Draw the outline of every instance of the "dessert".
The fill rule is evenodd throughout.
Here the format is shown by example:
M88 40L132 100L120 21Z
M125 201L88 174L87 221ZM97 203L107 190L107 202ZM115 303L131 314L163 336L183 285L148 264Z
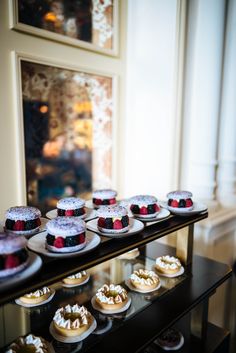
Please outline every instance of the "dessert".
M85 201L79 198L73 197L65 197L67 198L60 199L57 203L57 215L60 216L72 216L81 218L85 218L86 214L84 206L85 206Z
M89 277L89 276L86 271L82 271L67 277L62 280L64 284L74 285L82 283L88 279Z
M172 208L179 208L183 209L192 210L193 208L192 193L188 191L184 191L176 190L178 191L174 191L167 194L168 202L168 206Z
M92 197L93 204L94 208L99 208L100 206L107 205L116 205L117 201L116 200L117 192L113 190L109 189L100 189L102 190L97 190L93 192Z
M26 294L23 296L19 298L22 303L29 304L38 304L45 301L47 299L52 295L52 293L51 289L47 287L43 287L43 288L37 290L33 292Z
M175 274L179 272L182 266L180 260L177 258L173 256L166 255L164 256L158 257L156 260L156 264L155 266L158 272L162 274Z
M40 210L34 207L26 206L15 206L17 207L12 207L7 210L6 212L5 231L9 232L13 232L15 234L23 235L32 234L38 231L39 227L41 224L41 219L40 221L41 214Z
M137 288L137 289L146 291L147 290L152 290L158 287L160 283L160 280L157 274L156 274L152 271L144 269L138 269L140 270L136 270L131 274L130 279L130 281L133 287Z
M72 217L58 217L49 221L46 226L47 230L46 243L46 247L49 251L56 252L72 252L80 250L85 247L86 243L86 234L85 236L86 226L83 220Z
M118 256L119 259L130 260L134 259L140 255L140 253L138 249L139 248L135 248L135 249L129 251L125 253L120 255L121 256Z
M9 349L5 352L8 353L17 353L28 352L41 353L45 353L49 352L49 347L48 349L47 343L42 337L34 336L33 334L29 334L26 336L19 337L7 348Z
M127 209L121 206L103 206L98 209L97 214L98 217L97 226L100 231L106 233L120 233L127 232L129 229L129 219Z
M76 304L72 306L68 304L64 307L59 308L56 312L53 318L53 326L56 332L61 335L67 337L76 336L80 335L89 329L94 319L91 314L86 307Z
M182 334L177 330L173 328L169 328L157 338L154 342L155 343L159 346L166 350L175 350L181 348L181 347L184 342L184 340Z
M17 273L24 269L27 265L28 259L28 253L26 247L27 242L25 238L21 237L11 234L0 233L0 278L6 277Z
M140 218L152 218L156 216L160 211L160 206L158 205L156 197L148 195L136 195L138 196L131 197L129 201L130 203L130 209L134 216L138 216Z
M96 295L95 301L102 309L114 311L112 310L118 310L122 308L127 304L128 300L128 296L127 292L122 286L118 285L110 284L111 285L104 284L101 288L97 290Z

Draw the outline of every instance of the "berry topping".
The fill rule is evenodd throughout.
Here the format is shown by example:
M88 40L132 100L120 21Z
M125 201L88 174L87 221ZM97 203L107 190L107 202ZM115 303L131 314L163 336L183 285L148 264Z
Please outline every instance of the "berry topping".
M18 266L19 266L20 262L17 256L10 254L12 255L7 255L5 262L5 269L9 269L14 268Z
M65 216L74 216L74 210L65 210Z
M58 216L64 216L65 214L65 210L61 209L57 209L57 212Z
M176 200L172 200L171 205L171 207L178 207L178 201Z
M41 221L40 218L37 218L35 221L37 227L39 227L41 225Z
M116 230L121 229L123 228L123 226L121 220L115 220L115 222L113 224L113 229L118 229Z
M47 234L46 239L46 240L48 244L48 245L52 245L53 246L55 238L55 236L50 234Z
M106 227L105 226L105 218L100 217L98 220L98 226L102 228Z
M18 231L23 231L24 229L25 222L20 220L17 220L14 225L13 230Z
M103 200L102 201L102 205L109 205L109 199L105 199Z
M154 208L155 205L154 204L150 204L150 206L149 204L147 208L148 214L152 214L155 213L155 206Z
M129 224L129 217L127 216L123 216L122 219L122 223L123 227L127 227Z
M154 204L154 206L155 212L159 212L160 211L160 207L156 204Z
M57 248L63 248L65 246L65 242L63 237L57 237L54 241L53 246Z
M146 207L144 206L143 205L140 209L140 214L143 215L147 215L148 213L148 211Z
M102 200L100 199L94 199L95 206L96 205L101 205L102 204Z
M72 247L78 245L78 241L76 236L69 236L65 238L65 247Z
M79 244L81 244L85 242L85 233L83 233L79 235L78 234L78 238Z
M130 206L130 210L135 214L139 214L140 213L139 209L140 210L138 205L131 204L133 205Z
M116 204L116 200L117 199L113 198L109 200L109 204L112 205L112 204Z
M179 203L178 207L181 208L185 208L186 206L186 201L184 199L180 199L179 202Z
M105 221L105 228L109 229L113 229L113 222L112 218L106 218Z
M14 220L8 219L7 219L5 223L5 225L6 229L13 230L15 222Z
M168 206L171 206L171 204L173 200L174 199L169 199L168 202Z
M186 207L191 207L193 204L192 200L189 198L190 199L186 199Z

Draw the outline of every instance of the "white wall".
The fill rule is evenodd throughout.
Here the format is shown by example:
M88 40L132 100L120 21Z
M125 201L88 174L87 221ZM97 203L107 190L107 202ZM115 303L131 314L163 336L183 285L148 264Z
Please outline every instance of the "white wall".
M168 191L174 187L173 177L173 144L175 140L175 114L174 110L176 77L175 75L177 10L178 0L130 0L128 9L127 70L127 83L126 114L125 119L126 125L125 146L123 155L124 161L124 185L123 192L126 197L134 194L145 193L153 194L159 197L164 197Z

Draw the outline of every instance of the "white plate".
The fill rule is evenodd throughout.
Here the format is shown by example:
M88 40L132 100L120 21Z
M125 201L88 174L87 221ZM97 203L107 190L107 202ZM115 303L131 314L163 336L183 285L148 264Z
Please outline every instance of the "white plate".
M23 235L26 237L43 232L46 228L46 224L48 221L48 219L46 218L41 217L40 220L41 220L41 224L38 230L35 231L34 229L32 230L24 231L20 231L16 232L16 231L7 230L6 232L10 234ZM0 232L5 232L5 221L0 221Z
M97 233L101 235L106 237L117 238L127 237L127 236L138 233L144 228L144 226L143 222L140 221L135 219L129 219L130 225L130 227L128 231L124 233L118 233L114 234L104 233L98 230L97 225L97 219L95 219L88 222L87 223L87 227L88 229Z
M94 309L104 314L112 314L110 315L114 314L121 313L129 309L131 303L131 299L129 296L128 301L126 304L126 305L119 309L115 310L109 310L103 309L96 303L95 296L93 296L91 300L91 303Z
M135 218L141 220L143 222L152 222L159 221L166 218L170 216L170 211L165 208L161 208L161 210L155 217L145 218L144 218L134 215Z
M95 318L93 316L93 321L91 325L88 330L81 334L82 335L71 337L66 337L59 334L55 331L53 324L53 322L51 322L49 329L50 332L53 337L58 341L65 343L74 343L79 342L83 340L87 337L96 329L97 325Z
M35 304L31 303L33 304L28 304L21 301L20 298L19 298L15 300L16 304L17 304L24 307L29 308L38 306L43 305L51 301L55 294L55 290L53 289L51 289L52 294L45 300L39 303Z
M175 208L168 206L167 202L162 202L163 207L167 208L172 213L176 215L183 216L191 216L202 212L206 212L208 209L207 210L207 205L203 203L199 202L194 202L193 204L193 208L192 210L188 210L181 208Z
M86 207L86 217L82 220L87 221L93 219L97 217L97 215L96 211L92 208L90 208ZM57 217L57 209L52 209L54 210L49 211L46 213L46 217L50 219L53 219ZM77 217L81 219L83 218Z
M130 280L131 279L127 279L126 281L125 279L125 284L127 285L129 289L136 292L145 294L148 293L156 291L161 287L161 282L159 282L158 286L156 288L149 290L142 290L137 288L133 286Z
M78 284L67 284L63 282L61 282L62 286L66 288L71 288L84 285L84 284L88 282L90 278L90 274L84 281Z
M173 274L165 274L158 271L155 265L154 264L153 269L158 275L163 277L172 278L177 277L181 275L185 272L184 268L182 265L179 271Z
M39 271L42 265L42 261L41 257L34 253L30 252L29 253L29 261L27 267L26 267L20 272L14 275L0 279L0 292L8 289L15 286L31 277Z
M98 235L88 231L86 233L86 246L82 249L76 252L64 253L56 253L48 251L45 247L45 241L47 233L46 231L43 232L36 235L35 235L28 240L28 244L27 245L29 249L41 254L49 257L62 258L72 257L79 256L87 252L92 250L97 247L100 243L101 239Z
M184 338L181 332L179 332L181 336L179 344L174 347L163 346L159 344L157 339L154 341L156 345L157 345L162 348L162 349L167 351L172 350L178 350L183 346L184 342Z

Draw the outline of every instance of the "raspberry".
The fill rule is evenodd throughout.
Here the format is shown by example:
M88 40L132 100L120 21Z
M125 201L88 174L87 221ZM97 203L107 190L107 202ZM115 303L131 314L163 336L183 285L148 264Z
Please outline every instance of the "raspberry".
M95 205L101 205L102 204L102 200L100 199L95 199L94 201Z
M154 204L154 206L155 212L159 212L160 211L160 207L156 204Z
M186 207L190 207L194 204L193 203L191 199L186 199Z
M85 242L85 233L81 233L83 234L79 234L78 237L79 244L81 244Z
M112 204L116 204L116 200L117 199L113 198L109 200L109 204L112 205Z
M144 206L143 205L140 209L140 214L142 215L144 215L148 214L148 211L146 207Z
M115 222L113 224L113 229L118 229L116 230L121 229L123 228L123 226L121 220L115 220Z
M102 228L106 227L105 226L105 218L100 217L98 220L98 226Z
M37 218L35 221L37 227L39 227L41 225L41 221L40 218Z
M24 229L25 222L20 220L17 220L14 225L13 230L18 231L23 231Z
M62 237L57 237L54 242L53 245L54 247L59 248L63 248L65 243L64 238Z
M13 255L8 255L6 256L5 265L5 269L9 269L14 268L18 266L19 266L20 262L17 256Z
M178 207L178 201L176 200L172 200L171 205L171 207Z
M65 210L65 216L74 216L74 210Z

